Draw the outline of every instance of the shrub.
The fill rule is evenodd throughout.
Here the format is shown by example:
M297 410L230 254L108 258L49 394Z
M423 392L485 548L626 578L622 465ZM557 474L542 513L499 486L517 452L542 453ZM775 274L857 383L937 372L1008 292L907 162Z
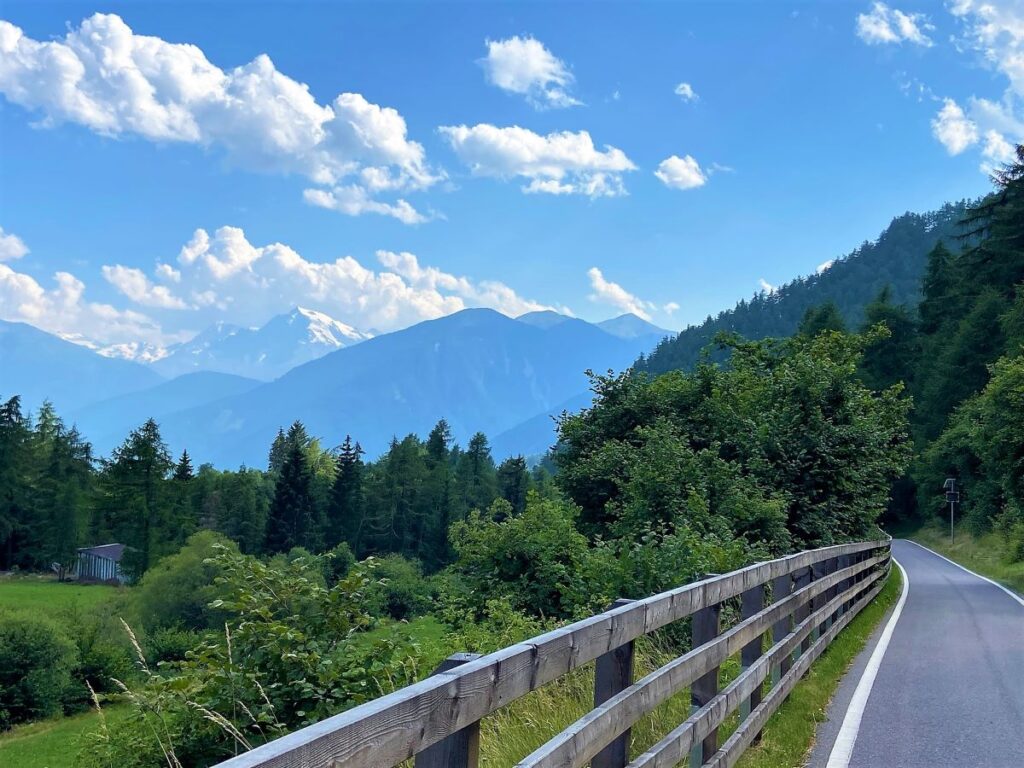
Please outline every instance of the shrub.
M147 659L154 663L183 661L190 650L198 645L201 640L200 632L177 628L162 628L150 634L145 643Z
M557 500L545 500L531 493L523 515L511 516L510 504L502 499L495 502L486 515L473 511L465 521L456 522L450 529L450 537L458 558L452 569L462 586L461 596L480 613L488 599L505 599L516 610L540 617L567 618L600 605L603 601L599 585L593 584L586 576L595 572L586 566L591 554L587 539L575 528L576 509L570 504Z
M72 673L78 662L76 647L56 623L44 617L17 612L0 613L0 729L5 729L17 723L51 716L61 712L64 702L72 687Z
M237 551L237 546L219 534L211 531L202 531L190 537L178 553L163 558L144 575L136 589L136 599L143 626L150 631L168 627L181 627L189 629L202 629L216 627L222 623L222 617L208 607L214 597L214 580L220 572L220 566L212 558L218 545Z
M436 591L431 580L424 578L420 564L416 561L409 560L395 553L378 561L374 572L375 582L368 586L366 591L367 609L377 617L388 617L398 620L407 620L427 613L431 608Z

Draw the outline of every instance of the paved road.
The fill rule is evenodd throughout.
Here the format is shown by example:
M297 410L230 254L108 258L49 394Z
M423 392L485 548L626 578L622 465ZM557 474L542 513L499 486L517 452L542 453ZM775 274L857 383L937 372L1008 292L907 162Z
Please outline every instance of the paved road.
M856 734L848 765L852 768L1016 768L1024 767L1024 605L999 588L959 568L931 552L907 541L894 541L892 551L909 576L909 592L875 676L857 732L846 726L845 735ZM809 766L826 768L855 691L887 624L883 623L844 680L819 731Z

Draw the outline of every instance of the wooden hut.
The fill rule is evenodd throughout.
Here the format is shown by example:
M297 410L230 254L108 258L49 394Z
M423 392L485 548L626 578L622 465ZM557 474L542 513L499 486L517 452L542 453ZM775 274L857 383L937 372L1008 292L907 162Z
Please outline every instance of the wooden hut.
M127 546L123 544L116 543L78 549L75 567L75 574L80 581L93 581L127 583L127 578L123 573L121 567L121 561Z

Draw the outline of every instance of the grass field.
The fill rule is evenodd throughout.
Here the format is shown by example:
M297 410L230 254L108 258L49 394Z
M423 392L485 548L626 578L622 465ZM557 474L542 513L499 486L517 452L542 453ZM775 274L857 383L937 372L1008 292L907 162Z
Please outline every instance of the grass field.
M909 538L980 574L1006 585L1020 594L1024 594L1024 561L1013 563L1009 562L1005 554L1006 546L998 533L989 533L980 537L975 537L964 531L957 531L953 543L950 542L948 529L941 529L928 526L920 529L908 535Z
M58 718L22 725L0 735L0 766L7 768L70 768L74 765L80 741L86 733L99 727L99 717L95 709L72 716ZM110 724L128 716L130 709L126 704L104 705L104 715Z
M51 614L74 605L83 608L91 607L117 592L119 588L105 585L84 585L66 582L62 583L53 578L37 576L18 576L14 577L0 577L0 608L25 609Z

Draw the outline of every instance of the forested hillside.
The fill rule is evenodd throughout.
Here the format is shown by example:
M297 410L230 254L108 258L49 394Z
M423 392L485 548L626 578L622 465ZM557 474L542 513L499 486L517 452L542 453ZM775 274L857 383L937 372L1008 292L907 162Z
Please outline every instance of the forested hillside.
M770 293L761 292L749 300L741 300L736 306L662 341L652 353L636 363L638 369L657 374L676 369L691 369L719 332L732 332L750 340L793 335L809 307L828 302L835 303L846 323L852 327L861 324L865 307L888 285L893 303L914 306L921 298L921 282L929 253L937 242L945 242L956 248L959 225L968 205L966 200L924 214L906 213L895 218L874 242L866 242L850 253L837 259L821 273L798 278Z

